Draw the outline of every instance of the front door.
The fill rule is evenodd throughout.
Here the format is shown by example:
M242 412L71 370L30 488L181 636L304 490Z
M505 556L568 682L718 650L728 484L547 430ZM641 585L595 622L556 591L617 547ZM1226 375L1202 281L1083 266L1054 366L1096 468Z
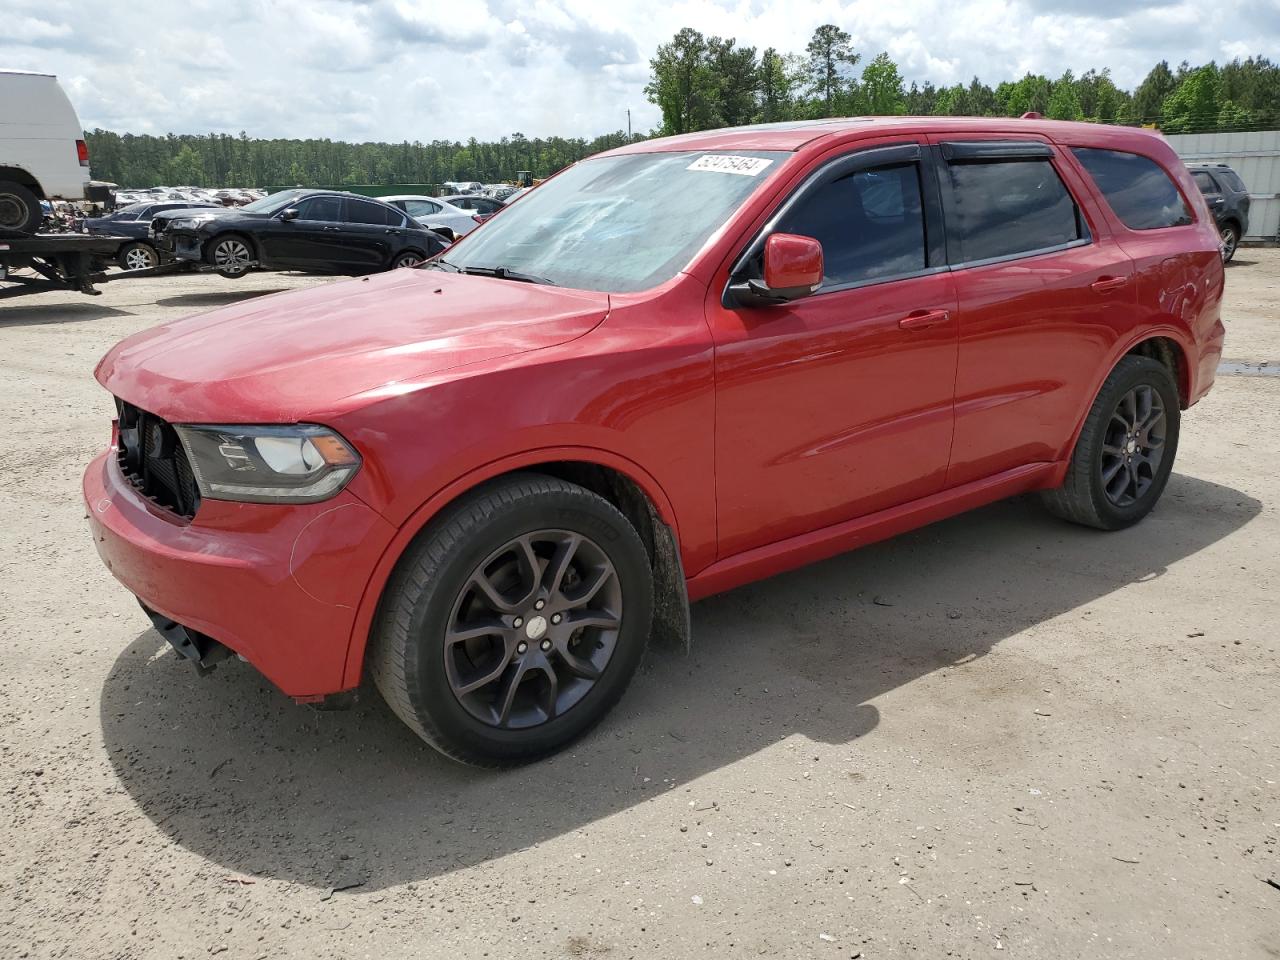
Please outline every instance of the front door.
M941 245L940 206L926 151L912 143L845 155L821 166L782 205L763 231L813 236L823 244L826 278L816 295L784 305L741 308L712 303L708 310L715 342L716 410L716 480L720 556L725 557L936 493L943 488L953 431L953 397L957 352L956 297Z
M340 244L343 197L322 195L305 198L296 204L297 217L290 220L275 217L260 234L265 257L272 265L307 267L333 258Z

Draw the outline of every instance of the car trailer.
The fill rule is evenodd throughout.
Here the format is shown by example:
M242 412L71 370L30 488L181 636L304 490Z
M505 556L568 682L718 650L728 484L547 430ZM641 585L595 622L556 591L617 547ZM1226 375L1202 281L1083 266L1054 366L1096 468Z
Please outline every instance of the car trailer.
M105 262L114 259L115 253L130 238L70 233L52 233L10 238L0 237L0 299L52 291L75 291L88 295L98 295L102 292L94 285L125 279L199 271L200 265L184 261L176 261L145 269L106 273ZM15 274L14 270L25 269L35 270L36 276Z

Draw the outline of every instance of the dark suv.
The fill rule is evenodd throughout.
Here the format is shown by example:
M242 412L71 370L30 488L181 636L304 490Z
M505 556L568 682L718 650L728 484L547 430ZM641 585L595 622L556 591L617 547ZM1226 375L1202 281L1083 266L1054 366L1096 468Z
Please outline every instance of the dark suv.
M1230 261L1234 255L1240 239L1247 232L1250 201L1247 189L1238 174L1229 165L1217 163L1188 165L1194 179L1214 216L1222 238L1224 261Z

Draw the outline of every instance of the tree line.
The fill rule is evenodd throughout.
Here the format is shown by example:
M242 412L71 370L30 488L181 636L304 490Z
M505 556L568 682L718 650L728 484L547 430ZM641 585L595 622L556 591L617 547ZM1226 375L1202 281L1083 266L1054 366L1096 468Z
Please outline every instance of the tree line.
M491 143L477 140L387 143L381 142L351 143L326 139L259 139L218 133L162 136L123 134L97 129L86 133L94 178L136 188L159 185L216 187L319 186L398 183L436 185L449 181L506 182L524 170L543 177L585 157L629 142L623 130L588 140L581 138L527 138L520 132Z
M1280 66L1261 56L1193 67L1185 61L1173 70L1165 60L1155 65L1134 91L1123 90L1112 79L1109 68L1091 69L1078 76L1069 70L1056 79L1035 73L991 87L975 76L970 83L939 86L929 81L906 85L897 64L884 51L865 62L848 32L831 23L817 27L803 52L783 53L772 47L763 50L685 27L659 48L650 62L652 76L644 92L662 112L661 134L674 134L746 123L866 115L937 115L1016 116L1032 110L1050 118L1157 127L1167 133L1272 129L1280 126Z
M849 33L833 24L819 25L803 52L782 53L771 47L762 51L685 27L656 49L645 94L661 111L662 122L650 135L666 135L740 124L849 115L949 115L1016 116L1031 110L1051 118L1158 127L1168 133L1280 128L1280 66L1261 56L1196 66L1158 62L1131 92L1118 87L1107 68L1052 78L1037 73L990 86L976 77L968 84L905 83L898 65L884 52L864 62ZM173 185L260 187L279 185L439 184L449 180L510 181L523 169L544 177L586 156L627 143L629 134L619 131L594 138L529 138L519 132L495 141L368 142L352 143L323 139L261 139L217 133L161 136L122 134L99 129L86 134L95 177L130 187Z

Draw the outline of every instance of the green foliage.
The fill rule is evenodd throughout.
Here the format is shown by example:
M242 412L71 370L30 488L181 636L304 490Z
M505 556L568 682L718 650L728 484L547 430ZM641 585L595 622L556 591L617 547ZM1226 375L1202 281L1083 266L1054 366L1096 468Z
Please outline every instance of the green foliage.
M1065 120L1081 120L1085 118L1076 89L1076 82L1071 71L1067 71L1053 86L1053 90L1050 97L1046 116L1052 119Z
M1161 128L1168 133L1184 133L1216 128L1219 115L1221 111L1220 84L1217 67L1213 63L1188 72L1175 91L1164 101Z
M860 55L853 51L851 35L836 25L824 24L816 29L806 48L809 90L821 98L826 110L825 116L830 116L843 97L847 97L852 91L853 82L849 77L849 71L860 61Z
M881 52L864 69L862 75L862 91L866 113L872 115L890 115L906 113L906 98L903 87L903 81L896 65L890 58L887 52Z
M529 139L519 132L495 142L367 143L346 143L327 140L263 140L225 134L144 136L95 130L86 134L95 177L131 188L159 185L234 186L440 183L446 180L511 181L518 170L529 170L542 177L591 154L627 143L624 130L589 140L553 137Z

